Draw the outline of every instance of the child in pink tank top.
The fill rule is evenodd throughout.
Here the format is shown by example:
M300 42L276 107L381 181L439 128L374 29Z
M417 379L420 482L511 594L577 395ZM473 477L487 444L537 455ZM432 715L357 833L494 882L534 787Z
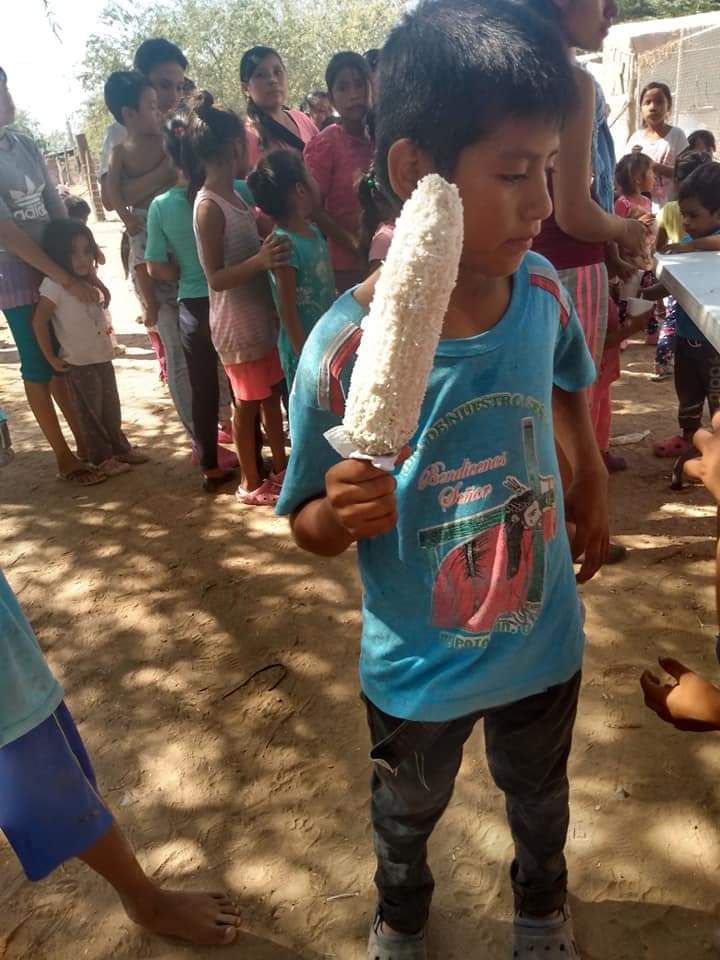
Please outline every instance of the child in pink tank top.
M278 321L272 298L268 271L284 263L289 255L287 241L271 235L261 242L252 208L235 189L235 178L244 172L246 153L245 127L237 115L224 107L213 105L212 95L205 93L191 115L187 136L187 161L191 172L203 170L193 176L192 187L199 188L194 203L194 226L200 260L209 284L211 337L231 384L235 398L233 433L243 478L236 499L247 505L272 505L277 501L287 463L285 449L281 405L283 374L277 349ZM262 475L255 448L256 424L260 412L272 453L272 472L266 478Z

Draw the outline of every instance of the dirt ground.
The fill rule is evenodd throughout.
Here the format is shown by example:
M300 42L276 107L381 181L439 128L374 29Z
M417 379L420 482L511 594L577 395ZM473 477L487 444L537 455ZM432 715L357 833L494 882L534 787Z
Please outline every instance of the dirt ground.
M226 887L241 899L244 933L223 955L251 960L358 960L362 958L373 899L366 726L356 684L360 595L353 554L331 561L305 556L291 543L285 522L263 509L239 509L231 496L205 497L176 417L119 272L117 223L95 229L111 260L102 274L115 293L113 317L128 354L116 364L128 434L152 454L152 463L87 491L59 483L24 402L12 339L0 320L0 399L10 416L17 457L0 475L0 535L2 566L32 621L93 757L101 788L153 877L189 889ZM720 759L715 738L674 733L645 711L637 688L640 671L662 650L710 674L714 673L713 551L714 509L702 489L670 492L668 464L653 459L650 440L673 432L673 387L648 381L653 351L637 343L624 353L623 376L614 393L615 435L651 428L652 438L624 449L631 470L612 480L614 534L630 550L626 564L605 571L582 591L588 608L588 649L572 765L572 823L568 847L573 901L580 944L586 960L697 960L710 954L719 890ZM433 957L504 960L510 956L509 838L501 796L487 775L480 729L469 743L453 801L430 843L437 887L429 937ZM208 957L212 954L145 935L130 924L108 886L75 861L38 886L27 883L8 847L0 839L0 959L52 960Z

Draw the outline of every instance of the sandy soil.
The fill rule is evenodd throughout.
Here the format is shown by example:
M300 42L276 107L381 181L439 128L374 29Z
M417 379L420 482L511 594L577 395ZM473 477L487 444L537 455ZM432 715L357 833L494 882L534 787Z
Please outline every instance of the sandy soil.
M175 415L118 272L116 223L96 228L111 260L103 275L115 293L114 318L129 355L116 363L129 435L152 452L152 463L89 491L60 484L25 406L10 335L0 321L0 399L10 414L18 457L0 476L2 564L31 619L91 751L102 789L153 877L191 889L226 886L241 899L245 932L226 956L257 960L360 960L373 903L366 729L356 681L359 591L353 555L329 562L304 555L291 544L284 521L263 510L239 510L230 496L203 496ZM626 449L631 471L612 480L615 533L631 552L625 565L609 569L583 591L589 612L585 679L572 763L573 819L568 848L578 938L587 960L694 960L708 955L719 891L720 844L717 740L671 732L645 711L638 693L639 672L660 650L713 673L713 510L704 491L670 492L667 465L653 459L648 441ZM500 795L487 775L479 729L469 744L454 798L430 845L437 886L430 936L433 957L493 960L508 958L511 908L506 872L512 852ZM27 884L9 849L0 842L0 959L62 960L189 957L188 948L140 933L126 918L110 890L79 863L71 863L40 885ZM652 350L636 344L624 354L624 375L615 392L615 434L651 428L655 438L673 431L673 387L648 382ZM248 681L254 670L280 664Z

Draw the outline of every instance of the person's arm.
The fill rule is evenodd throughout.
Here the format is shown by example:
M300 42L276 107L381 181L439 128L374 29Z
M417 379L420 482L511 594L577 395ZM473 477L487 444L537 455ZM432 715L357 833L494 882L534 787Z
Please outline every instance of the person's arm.
M658 717L678 730L696 732L707 732L720 730L720 689L672 658L660 658L659 663L662 669L677 682L664 684L652 671L644 671L640 681L646 704Z
M653 173L658 177L666 179L672 179L674 175L674 168L672 164L654 162L652 165Z
M280 319L285 329L295 354L299 356L302 351L306 337L300 321L297 306L297 272L294 267L287 265L275 268L274 272L278 294Z
M606 264L610 278L617 277L622 281L626 281L632 278L637 272L637 267L623 259L620 254L618 246L614 240L605 244L606 254Z
M228 290L247 282L259 274L284 265L290 256L290 244L286 239L272 234L265 239L258 253L239 263L231 266L224 266L224 247L225 217L218 205L212 201L204 200L199 205L197 214L198 238L209 286L215 291Z
M720 250L720 234L717 234L675 244L668 244L664 251L667 254L679 254L695 252L714 252Z
M137 234L144 228L140 219L128 209L126 198L124 194L123 169L124 145L120 144L113 148L110 157L108 171L105 178L105 187L111 207L116 211L131 235Z
M174 263L146 260L146 264L148 273L153 280L157 281L176 282L179 278L179 270L178 265Z
M639 332L645 328L655 309L651 304L648 304L648 308L646 312L637 316L628 317L625 322L614 329L608 331L606 335L605 348L613 348L619 346L622 341Z
M586 71L576 67L574 73L578 94L578 103L563 127L560 148L553 175L553 189L556 221L563 231L578 240L588 242L602 242L615 241L632 255L642 253L646 234L645 227L637 221L624 219L604 211L591 197L590 188L592 177L591 155L596 93L593 80Z
M304 159L307 169L319 187L321 203L313 213L313 220L325 236L353 254L357 254L361 251L359 238L340 226L324 207L326 197L331 193L335 174L336 157L332 138L325 135L318 135L305 148Z
M659 223L655 246L658 253L665 253L668 245L668 237L664 224Z
M163 158L156 167L143 175L126 180L122 186L123 205L134 205L150 195L159 193L171 186L173 182L172 178L173 168L168 158ZM102 204L108 212L116 210L110 195L108 184L109 169L101 178L100 183Z
M50 259L40 247L11 219L0 219L0 245L10 253L53 280L83 303L97 303L97 294L90 285L72 276Z
M170 245L162 221L162 217L157 198L149 206L146 224L145 260L148 274L154 280L159 281L176 282L179 278L179 266L175 263L170 262Z
M316 224L324 235L348 251L354 254L358 254L362 251L359 237L351 233L339 225L327 212L324 208L317 208L313 214L313 219Z
M322 556L331 557L340 555L354 542L379 536L392 530L397 522L397 508L395 494L396 482L391 475L374 467L368 461L344 460L329 469L326 475L326 495L307 502L291 515L291 529L296 543L304 550Z
M606 560L609 543L608 494L608 472L602 460L593 429L587 397L584 391L568 392L556 386L553 391L553 412L556 437L572 468L572 481L565 495L566 519L576 526L572 545L573 559L584 557L577 578L579 583L584 583L595 575Z
M48 363L58 372L65 372L68 368L68 364L57 356L55 354L52 347L49 328L50 322L55 309L55 304L47 298L42 296L35 308L33 316L33 329L40 348Z
M109 290L106 286L100 279L94 270L91 275L91 284L101 292L103 299L103 305L104 309L108 309L111 301L111 294Z

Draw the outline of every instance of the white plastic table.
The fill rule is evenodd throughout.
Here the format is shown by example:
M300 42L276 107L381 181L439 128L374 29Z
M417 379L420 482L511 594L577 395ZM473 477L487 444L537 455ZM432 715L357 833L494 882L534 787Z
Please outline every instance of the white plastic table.
M713 346L720 352L720 252L702 252L676 255L657 255L655 259L655 272L658 279L678 302Z

